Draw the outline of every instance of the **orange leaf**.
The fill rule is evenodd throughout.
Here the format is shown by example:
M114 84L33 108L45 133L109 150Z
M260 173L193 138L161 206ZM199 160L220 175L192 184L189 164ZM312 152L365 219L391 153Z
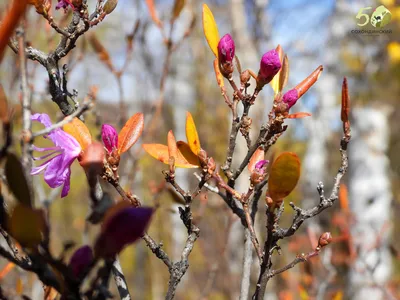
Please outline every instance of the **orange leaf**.
M129 119L121 130L118 136L118 151L120 154L125 152L131 148L136 142L141 135L144 127L144 118L143 113L137 113Z
M176 158L177 156L178 150L175 138L173 133L171 129L168 133L168 147L169 157L172 157Z
M306 117L311 116L311 114L306 112L299 112L297 113L290 114L285 118L290 119L297 119Z
M214 61L214 69L216 77L217 83L221 88L224 87L224 81L222 73L221 74L218 62L218 60L217 57Z
M250 159L248 166L248 170L251 172L253 171L257 162L264 159L264 154L265 156L264 150L260 148L258 148L254 153Z
M185 168L195 168L200 166L200 163L197 155L194 154L191 150L188 144L182 141L178 141L177 144L178 150L178 161L183 163L188 166Z
M339 195L339 200L341 209L345 212L349 212L349 207L348 194L348 190L346 185L344 184L340 184Z
M299 98L308 91L309 88L317 81L323 70L323 66L321 64L317 69L312 72L311 74L295 87L298 93L298 98Z
M214 17L211 11L207 5L203 3L203 12L202 17L204 34L210 48L216 57L218 57L218 52L217 47L220 39L219 36L217 25L215 21Z
M201 147L197 131L192 115L188 112L187 111L186 118L186 135L189 146L192 152L196 155L198 154L201 148Z
M277 158L272 164L269 176L268 183L268 192L270 196L274 201L278 201L288 196L296 186L300 176L300 171L301 167L299 157L294 153L289 152L285 152L280 155Z
M148 7L150 14L151 17L153 21L157 26L161 28L162 27L162 23L159 18L158 18L156 9L155 8L154 1L152 0L146 0L146 3Z
M10 9L1 22L0 31L0 63L3 56L3 52L5 49L11 36L12 36L17 25L20 19L24 13L27 5L28 4L27 0L14 0Z
M63 126L63 130L74 137L78 142L81 146L82 150L85 150L92 142L92 138L89 130L85 124L79 119L75 117L72 121Z
M169 164L169 153L168 146L160 144L143 144L142 146L147 153L158 160L165 164ZM179 150L175 159L175 167L186 168L197 168L198 166L189 162L187 158L191 159L194 157L187 156L187 151L191 152L187 144L184 143L187 148L183 147L178 141L177 145ZM186 153L182 154L179 148L181 148ZM192 152L192 156L194 155Z

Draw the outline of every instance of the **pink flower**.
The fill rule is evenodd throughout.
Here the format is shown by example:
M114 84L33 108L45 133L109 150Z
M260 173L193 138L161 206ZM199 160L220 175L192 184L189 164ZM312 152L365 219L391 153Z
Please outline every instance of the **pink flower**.
M255 169L259 171L263 171L262 172L265 170L266 166L269 162L268 160L261 160L257 162L255 166Z
M103 124L101 134L103 143L110 154L113 150L118 148L118 134L115 128L112 126L108 124Z
M73 162L80 154L82 150L81 147L75 138L70 135L59 128L57 128L44 137L51 140L54 143L55 147L44 148L40 148L33 145L33 150L41 152L52 151L41 157L34 157L33 160L40 160L48 158L44 163L37 167L32 168L31 175L36 175L44 171L44 180L51 188L55 188L64 185L61 193L61 197L65 197L68 193L70 189L70 180L71 172L70 167ZM32 120L41 122L46 128L52 126L49 116L46 114L34 114L31 118Z

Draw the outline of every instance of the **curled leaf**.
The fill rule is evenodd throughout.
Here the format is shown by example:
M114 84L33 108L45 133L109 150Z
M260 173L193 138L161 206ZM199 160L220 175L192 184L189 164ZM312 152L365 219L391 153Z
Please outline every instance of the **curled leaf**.
M308 91L309 88L317 81L323 70L323 66L321 64L317 69L312 72L311 74L295 87L298 93L298 98L299 98Z
M301 167L299 157L294 153L288 152L284 152L276 158L271 167L268 182L268 192L271 198L276 202L277 202L288 196L296 186L300 176L300 171Z
M12 153L7 153L7 160L5 166L5 175L7 179L8 186L15 197L19 202L29 207L33 206L32 205L31 201L31 195L26 178L24 172L23 167L18 158Z
M344 77L342 87L342 94L341 113L341 118L342 122L344 122L348 121L349 117L350 107L350 100L348 92L348 88L347 79L348 78Z
M171 129L168 133L168 147L169 157L172 157L176 158L178 154L178 150L175 138L173 133Z
M204 34L210 48L216 57L218 57L218 52L217 47L220 39L219 37L218 28L213 15L211 11L207 5L203 3L203 12L202 17Z
M153 0L146 0L146 3L149 10L150 15L153 21L157 26L161 28L162 27L162 23L158 17L156 9L155 10L155 5Z
M102 172L104 164L103 160L104 160L105 153L103 145L99 142L96 141L91 144L87 147L86 151L84 151L80 163L82 167L91 174L99 174Z
M288 119L297 119L306 117L311 116L311 113L303 112L299 112L297 113L289 114L289 115L285 117Z
M258 148L254 153L250 159L248 166L249 173L250 172L252 172L254 170L257 163L258 162L264 159L265 152L264 151L262 148Z
M63 126L63 130L75 138L81 146L82 150L85 150L92 142L92 138L89 130L85 124L79 119L75 117L72 121Z
M270 84L274 92L274 96L275 95L280 91L282 91L279 89L280 85L280 76L281 70L278 71L278 72L270 82ZM282 47L279 44L275 50L277 51L277 52L282 65L283 63L283 59L284 55Z
M289 74L289 63L288 56L285 54L283 58L282 66L280 71L279 74L279 85L278 89L280 93L286 85L288 80Z
M138 139L141 135L144 127L144 118L143 113L136 113L129 119L121 130L118 136L118 150L119 154L123 153L127 151L136 143Z
M94 248L95 256L98 257L112 258L122 250L126 246L136 241L143 235L149 224L153 213L153 209L148 207L128 207L126 208L122 208L118 211L111 217L104 222L101 232L96 241Z
M192 152L197 155L199 152L201 148L200 142L195 124L192 116L189 111L188 113L187 111L186 118L186 135L188 143L189 146Z

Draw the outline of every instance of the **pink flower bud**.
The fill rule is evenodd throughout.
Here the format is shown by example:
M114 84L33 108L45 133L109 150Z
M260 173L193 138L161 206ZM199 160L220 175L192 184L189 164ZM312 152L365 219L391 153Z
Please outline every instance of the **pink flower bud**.
M261 170L270 162L267 160L261 160L257 162L255 166L255 169L260 171Z
M103 143L107 150L111 153L114 148L115 150L118 146L118 134L115 128L112 126L108 124L103 124L102 127L102 132L101 132Z
M258 77L259 84L263 85L268 84L279 71L281 67L281 63L278 52L274 49L273 49L264 54L261 60L260 64L260 68L259 72Z
M225 34L220 40L218 44L218 53L220 64L231 63L232 63L233 60L235 56L235 44L230 34Z
M295 88L290 90L283 95L282 101L288 105L288 109L295 105L295 104L299 98L299 96L298 92Z
M87 245L81 247L75 251L70 260L69 266L72 270L73 274L77 277L81 276L85 270L89 267L93 260L93 253L92 249L88 246Z

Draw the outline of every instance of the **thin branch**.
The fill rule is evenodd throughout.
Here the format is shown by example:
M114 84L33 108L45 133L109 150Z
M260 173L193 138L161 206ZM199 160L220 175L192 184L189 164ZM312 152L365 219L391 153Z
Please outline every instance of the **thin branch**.
M84 100L81 106L70 115L66 117L61 121L52 125L52 126L45 128L44 129L32 134L32 140L37 137L44 135L46 135L50 133L56 129L60 128L72 121L75 117L79 117L85 112L93 107L93 105L92 101L88 100Z

